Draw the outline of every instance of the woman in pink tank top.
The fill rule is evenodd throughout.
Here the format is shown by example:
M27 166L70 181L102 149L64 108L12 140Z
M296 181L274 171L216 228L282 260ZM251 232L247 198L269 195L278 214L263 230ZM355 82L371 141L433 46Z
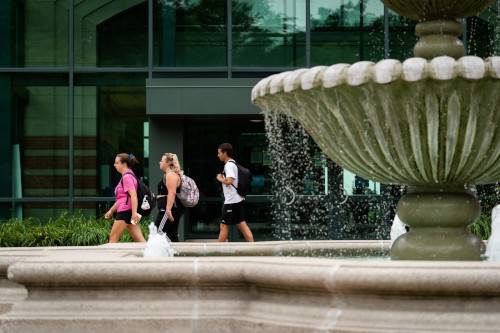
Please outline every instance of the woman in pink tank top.
M122 176L122 177L115 189L115 194L116 200L114 204L105 215L105 219L111 219L116 212L115 220L112 227L109 238L109 243L117 243L126 228L135 242L146 242L146 241L138 224L141 218L137 211L138 204L137 191L138 182L134 173L131 168L138 163L137 159L132 154L120 153L115 158L114 167Z

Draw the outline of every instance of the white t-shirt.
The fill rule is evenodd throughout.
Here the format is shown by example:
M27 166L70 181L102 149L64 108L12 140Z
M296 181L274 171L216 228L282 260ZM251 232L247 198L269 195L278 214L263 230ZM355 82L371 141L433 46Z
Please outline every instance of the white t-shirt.
M224 204L231 204L240 202L245 199L239 195L235 187L238 187L238 170L236 164L229 161L235 161L231 159L226 162L224 166L224 173L226 178L233 178L233 185L222 184L222 187L225 200L224 199Z

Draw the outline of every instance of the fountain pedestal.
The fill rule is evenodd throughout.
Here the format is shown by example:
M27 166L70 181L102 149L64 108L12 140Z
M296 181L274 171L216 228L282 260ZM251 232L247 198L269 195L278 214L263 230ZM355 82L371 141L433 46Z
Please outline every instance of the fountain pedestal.
M397 208L398 216L410 226L410 231L396 240L391 250L391 259L400 260L480 260L485 248L482 241L472 234L467 228L480 214L480 205L476 197L466 190L456 189L441 189L418 187L410 187L409 193L400 200Z
M420 57L430 59L443 55L447 55L456 59L464 56L466 52L463 42L458 38L463 32L463 27L459 22L452 20L434 20L432 21L427 21L417 24L415 31L420 38L414 48L414 53L416 57Z

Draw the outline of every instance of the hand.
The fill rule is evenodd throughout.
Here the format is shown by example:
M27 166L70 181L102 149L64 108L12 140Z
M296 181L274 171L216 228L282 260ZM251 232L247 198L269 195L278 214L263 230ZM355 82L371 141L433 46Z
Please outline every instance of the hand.
M167 210L166 213L168 220L173 223L174 222L174 218L171 211Z
M222 183L224 180L225 179L223 175L221 174L217 174L216 179L220 182Z
M105 214L105 216L104 214L105 219L111 219L113 215L113 212L110 210L108 210Z
M137 213L133 213L131 219L132 224L136 224L139 223L142 217L141 215L136 212Z

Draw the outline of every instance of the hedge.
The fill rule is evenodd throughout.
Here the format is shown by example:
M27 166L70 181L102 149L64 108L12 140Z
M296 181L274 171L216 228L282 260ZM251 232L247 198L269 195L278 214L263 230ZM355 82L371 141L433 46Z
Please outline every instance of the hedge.
M25 247L48 246L85 246L98 245L107 243L110 230L113 222L100 218L90 217L82 215L72 215L65 213L44 223L34 218L28 218L23 220L15 219L8 220L0 223L0 247ZM149 221L145 220L140 224L144 235L147 239ZM120 242L131 242L132 238L126 230L121 237Z

